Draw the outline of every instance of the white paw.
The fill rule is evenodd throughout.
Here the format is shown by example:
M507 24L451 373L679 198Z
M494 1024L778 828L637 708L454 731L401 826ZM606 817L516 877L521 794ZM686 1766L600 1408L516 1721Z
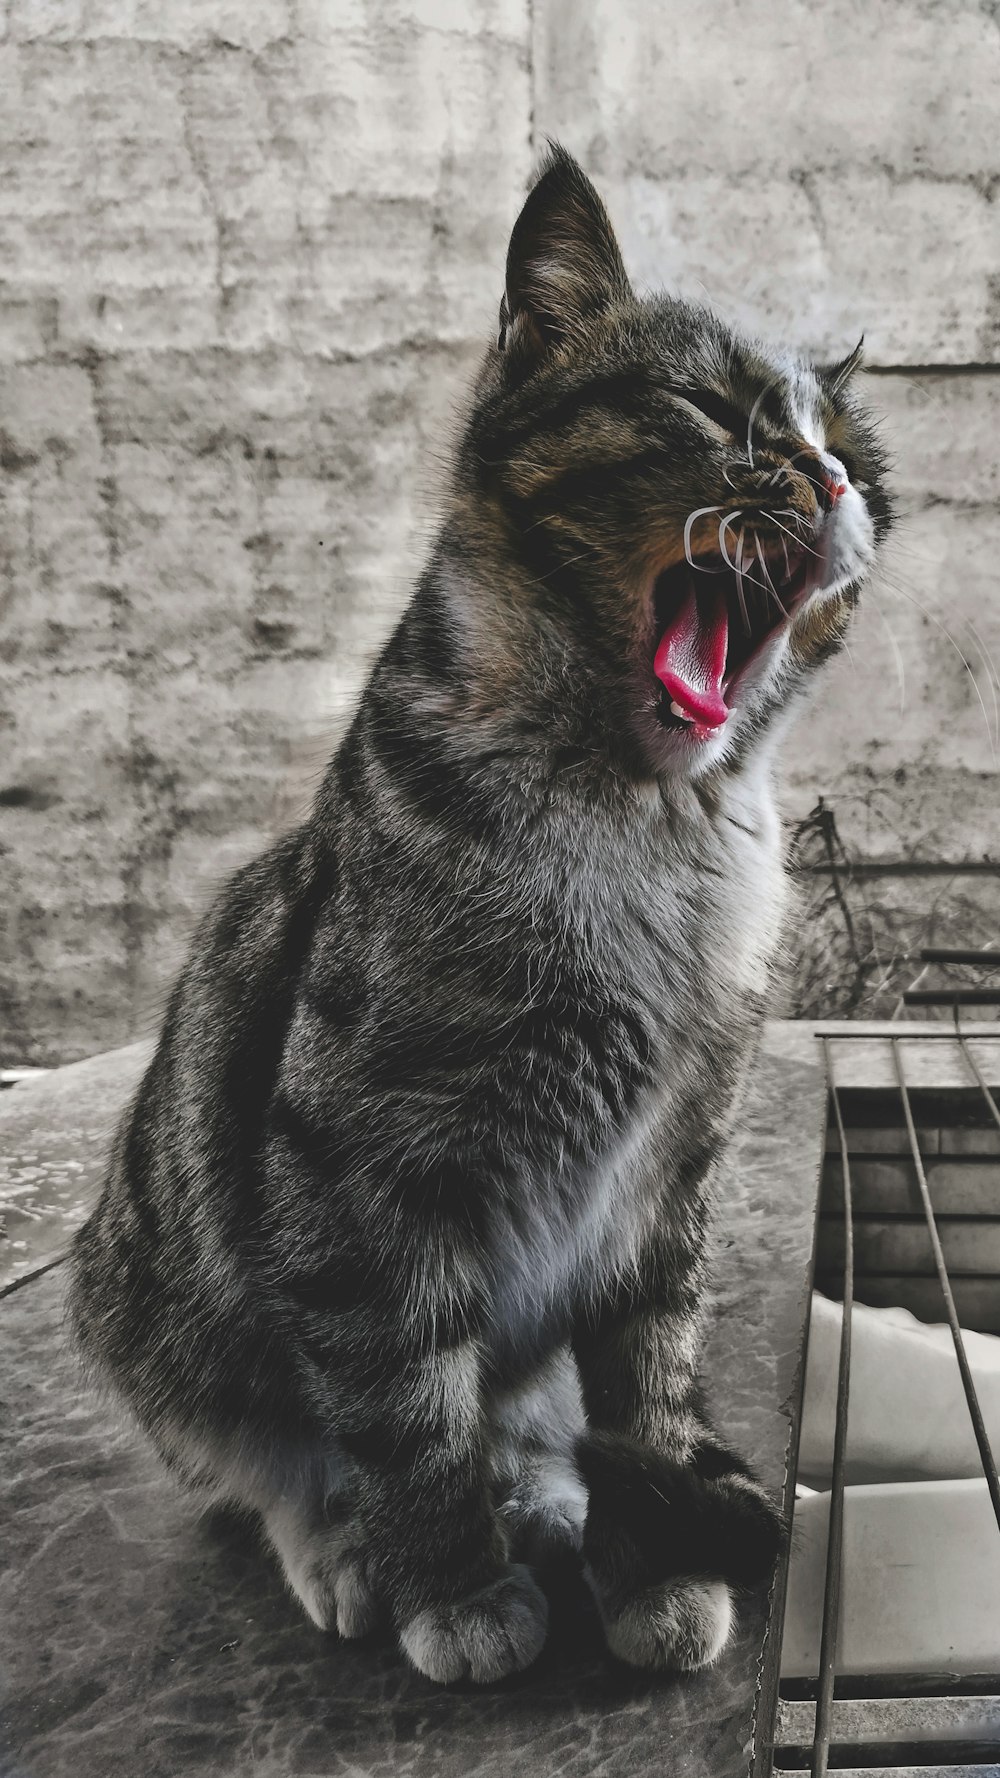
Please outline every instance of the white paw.
M314 1564L310 1570L295 1577L294 1587L310 1618L321 1630L337 1632L344 1639L353 1639L367 1635L375 1628L379 1616L378 1603L367 1577L363 1549L355 1548L338 1555L334 1559Z
M498 1510L510 1531L516 1552L523 1553L529 1561L538 1562L557 1551L579 1551L582 1547L588 1500L586 1488L569 1461L553 1458L526 1474Z
M546 1599L527 1569L516 1565L499 1582L458 1602L429 1607L417 1614L403 1629L400 1640L404 1652L420 1672L442 1685L466 1678L480 1684L492 1683L529 1666L541 1652L547 1632L548 1609Z
M337 1631L342 1638L351 1639L365 1636L375 1628L379 1616L378 1603L367 1577L363 1551L353 1551L344 1556L339 1563L333 1584L336 1622Z
M732 1592L723 1580L682 1576L635 1595L617 1615L611 1618L601 1609L608 1647L618 1658L634 1666L689 1671L710 1665L719 1657L730 1638L734 1623Z

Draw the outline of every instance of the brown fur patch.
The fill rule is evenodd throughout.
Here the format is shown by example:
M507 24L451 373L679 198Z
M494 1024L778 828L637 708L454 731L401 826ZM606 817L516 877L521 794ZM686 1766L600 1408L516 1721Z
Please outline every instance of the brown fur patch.
M852 608L850 601L842 595L814 600L806 605L799 617L792 632L792 652L797 661L804 665L817 664L841 642L848 626Z

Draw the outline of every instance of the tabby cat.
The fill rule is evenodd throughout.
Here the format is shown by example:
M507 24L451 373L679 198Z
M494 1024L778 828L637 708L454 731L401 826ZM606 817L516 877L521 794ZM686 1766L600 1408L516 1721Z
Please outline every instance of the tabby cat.
M258 1513L291 1588L317 1625L355 1638L386 1618L414 1666L435 1681L493 1681L532 1662L546 1638L546 1601L530 1564L559 1546L580 1550L612 1651L638 1666L693 1669L716 1658L732 1630L735 1593L768 1574L780 1532L764 1492L706 1422L696 1381L706 1288L706 1222L714 1195L725 1205L724 1145L760 1025L785 894L771 771L777 743L821 662L838 649L890 515L881 449L850 383L857 356L825 370L743 339L704 308L633 293L603 203L570 155L551 150L511 238L499 329L475 386L434 551L302 826L233 878L198 931L145 1079L119 1133L102 1200L75 1243L72 1313L87 1364L129 1407L172 1469L206 1499L230 1499Z

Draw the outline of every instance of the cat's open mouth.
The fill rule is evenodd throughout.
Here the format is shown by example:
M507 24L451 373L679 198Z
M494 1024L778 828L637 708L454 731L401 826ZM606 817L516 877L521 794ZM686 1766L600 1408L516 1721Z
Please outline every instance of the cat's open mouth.
M781 636L795 607L803 601L815 577L809 571L816 552L784 540L776 546L758 537L737 564L720 554L703 555L679 564L659 575L653 592L658 640L653 669L662 686L655 714L663 727L705 740L722 727L739 700L740 686L749 668Z

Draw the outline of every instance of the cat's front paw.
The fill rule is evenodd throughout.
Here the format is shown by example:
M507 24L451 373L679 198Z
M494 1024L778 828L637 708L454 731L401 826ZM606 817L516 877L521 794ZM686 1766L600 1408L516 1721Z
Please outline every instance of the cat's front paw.
M400 1636L402 1649L421 1674L444 1685L467 1678L478 1684L492 1683L529 1666L541 1652L546 1637L548 1614L546 1598L526 1567L514 1566L496 1583L460 1601L426 1607L407 1623Z
M597 1601L611 1651L632 1665L692 1670L717 1660L730 1637L734 1620L734 1590L756 1586L770 1574L782 1537L780 1521L765 1494L738 1458L718 1447L697 1455L695 1463L681 1467L633 1440L611 1435L589 1435L579 1446L579 1462L590 1493L584 1545L587 1576Z
M582 1547L587 1508L586 1490L575 1468L563 1456L551 1456L527 1466L498 1508L500 1516L510 1535L512 1554L534 1564L541 1564L553 1557L578 1554Z
M618 1604L613 1612L606 1608L599 1585L594 1585L608 1647L620 1660L640 1668L691 1671L714 1663L731 1637L734 1621L733 1595L725 1582L717 1578L684 1577L662 1583Z
M365 1636L375 1628L381 1614L372 1575L371 1554L364 1527L354 1511L353 1502L330 1495L322 1504L287 1498L274 1504L265 1515L265 1528L270 1543L279 1556L286 1581L316 1627L348 1639Z
M314 1562L294 1577L293 1584L308 1614L317 1627L329 1632L336 1631L344 1640L365 1637L376 1627L380 1615L378 1602L370 1576L366 1550L362 1546L345 1550L323 1551Z

